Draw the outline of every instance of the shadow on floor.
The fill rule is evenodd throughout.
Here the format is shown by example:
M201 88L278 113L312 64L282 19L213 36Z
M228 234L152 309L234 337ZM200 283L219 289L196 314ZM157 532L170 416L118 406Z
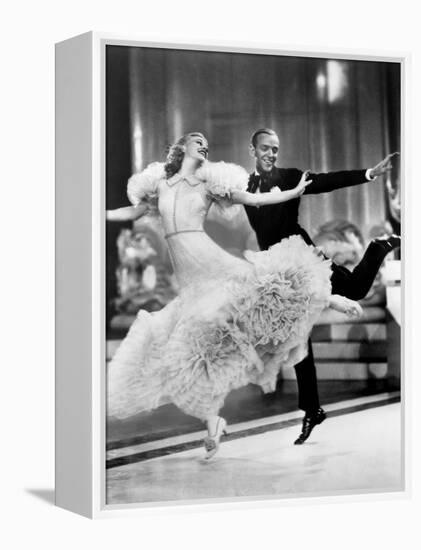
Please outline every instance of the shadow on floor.
M55 493L54 489L34 489L30 488L32 489L25 489L26 493L35 497L51 505L55 505Z

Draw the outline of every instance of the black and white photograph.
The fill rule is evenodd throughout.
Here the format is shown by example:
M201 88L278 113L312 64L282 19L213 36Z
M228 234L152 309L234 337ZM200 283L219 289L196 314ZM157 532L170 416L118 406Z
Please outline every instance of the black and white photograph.
M2 269L2 523L0 546L8 549L193 550L280 548L299 550L418 549L421 494L421 415L419 349L421 297L419 239L421 188L418 182L421 116L421 46L416 4L407 0L392 5L379 0L279 2L178 1L174 2L20 0L2 9L2 77L1 95L3 264Z
M400 492L405 484L401 383L405 366L401 360L401 262L405 250L401 209L402 156L401 61L352 56L330 56L222 48L128 45L106 44L104 68L105 235L105 362L105 504L111 506L215 502Z

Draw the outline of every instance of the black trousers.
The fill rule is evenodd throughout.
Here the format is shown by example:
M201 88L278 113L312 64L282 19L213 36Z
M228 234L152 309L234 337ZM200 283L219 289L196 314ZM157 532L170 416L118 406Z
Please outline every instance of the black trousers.
M385 244L376 241L372 241L367 248L362 259L352 272L344 267L332 264L332 274L331 278L332 288L332 294L339 294L353 300L361 300L366 296L370 289L385 257L390 250Z
M352 272L345 268L332 263L332 274L331 278L332 288L332 294L338 294L354 300L359 300L365 297L370 289L385 257L389 251L385 245L374 240L368 247L362 259ZM320 407L317 383L316 367L315 366L311 342L309 339L308 346L309 351L307 356L299 363L294 367L295 369L298 387L298 407L307 413L312 414Z

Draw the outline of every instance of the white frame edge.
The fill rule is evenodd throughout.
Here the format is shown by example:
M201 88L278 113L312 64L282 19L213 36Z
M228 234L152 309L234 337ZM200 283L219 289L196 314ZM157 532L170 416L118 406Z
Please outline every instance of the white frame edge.
M92 312L91 302L92 224L92 146L93 134L92 123L92 34L86 34L56 45L56 163L55 168L56 192L56 384L55 423L56 448L55 500L57 505L88 517L92 517L93 506L92 467L93 461L92 388L92 371L91 350L95 347L91 336Z

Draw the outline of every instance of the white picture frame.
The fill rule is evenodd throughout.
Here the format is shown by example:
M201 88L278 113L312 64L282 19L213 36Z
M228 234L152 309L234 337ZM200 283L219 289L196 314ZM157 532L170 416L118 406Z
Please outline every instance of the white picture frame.
M292 47L282 50L268 44L254 49L244 44L222 43L190 44L166 44L91 32L56 44L56 505L91 518L99 518L138 512L145 508L171 506L167 503L124 505L107 505L105 495L105 283L105 84L105 49L107 45L114 45L213 51L283 55L375 61L396 62L401 63L403 150L401 168L403 182L409 181L405 152L407 140L407 116L408 78L410 59L407 53L388 55L378 52L362 52L317 50L305 51ZM402 456L404 484L400 494L389 493L386 498L395 498L408 493L410 476L405 422L409 414L407 393L408 381L408 368L402 345ZM314 495L315 499L322 501L349 499L359 500L377 498L369 494L343 495L333 497ZM210 501L202 506L247 506L247 500L234 499L229 502ZM299 499L279 497L268 505L285 505ZM406 322L406 307L403 307L403 327ZM404 193L402 198L403 208L406 200ZM403 291L402 304L407 299Z

